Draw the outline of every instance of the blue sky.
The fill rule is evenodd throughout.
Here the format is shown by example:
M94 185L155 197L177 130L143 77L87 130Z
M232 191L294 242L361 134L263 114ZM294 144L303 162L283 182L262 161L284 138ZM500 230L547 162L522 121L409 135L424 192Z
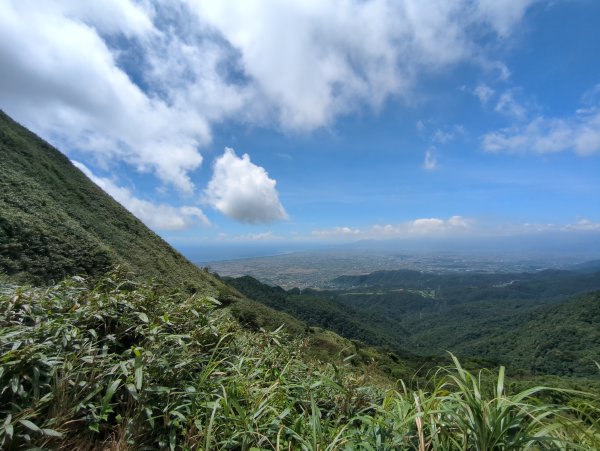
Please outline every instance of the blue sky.
M387 238L491 236L531 233L600 233L600 1L581 0L339 1L153 1L108 0L103 2L10 0L0 3L0 108L62 150L92 179L167 240L179 246L224 243L325 243Z

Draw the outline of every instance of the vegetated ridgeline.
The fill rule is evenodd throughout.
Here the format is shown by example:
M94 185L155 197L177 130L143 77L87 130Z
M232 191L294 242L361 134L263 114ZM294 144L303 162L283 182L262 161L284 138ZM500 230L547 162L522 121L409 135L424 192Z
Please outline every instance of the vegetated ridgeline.
M558 390L565 403L561 407L537 401L542 387L511 395L505 388L503 368L495 377L472 375L455 361L452 369L440 370L420 390L410 390L400 383L366 377L377 372L381 355L328 332L311 329L293 318L246 299L214 276L192 265L85 177L63 155L0 112L0 269L8 275L0 277L0 448L5 449L321 449L464 449L471 450L566 449L600 449L599 413L596 396ZM130 277L128 270L155 281L147 283ZM329 352L319 356L313 345L320 342ZM36 288L19 287L21 281L47 286ZM290 336L271 326L285 323ZM101 275L116 263L122 269ZM231 308L214 308L226 302Z
M78 274L100 275L116 264L125 265L140 275L157 277L170 284L187 284L192 290L214 284L214 279L192 264L143 224L134 216L92 182L61 153L0 111L0 270L14 277L38 283L57 282L69 275Z

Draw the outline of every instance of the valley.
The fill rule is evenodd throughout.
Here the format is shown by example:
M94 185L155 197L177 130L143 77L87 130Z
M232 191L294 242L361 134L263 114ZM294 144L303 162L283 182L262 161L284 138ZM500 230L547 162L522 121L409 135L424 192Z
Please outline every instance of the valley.
M259 1L170 0L54 1L0 0L0 451L600 451L600 21L600 0L454 0L423 2L415 0Z
M408 352L425 357L443 356L448 351L465 358L479 358L497 365L505 365L522 374L591 377L598 377L595 361L600 354L600 334L596 327L600 322L600 273L595 262L574 265L569 262L570 269L531 269L533 262L488 262L484 273L474 270L481 262L463 257L456 266L450 266L450 257L426 257L426 270L380 270L364 274L369 265L394 265L392 257L380 259L362 254L355 256L324 253L318 256L308 255L262 258L263 267L272 267L271 280L281 277L289 282L289 267L283 266L283 276L274 267L283 260L297 266L302 262L316 267L320 262L333 261L330 271L304 272L302 276L305 284L311 276L316 286L285 288L269 285L249 276L228 277L224 279L244 294L273 308L290 314L312 325L331 329L343 336L401 354ZM256 260L235 262L236 270L255 264ZM326 276L352 269L355 275L342 275L326 280ZM405 256L404 266L415 267L419 260ZM525 268L530 271L513 272Z

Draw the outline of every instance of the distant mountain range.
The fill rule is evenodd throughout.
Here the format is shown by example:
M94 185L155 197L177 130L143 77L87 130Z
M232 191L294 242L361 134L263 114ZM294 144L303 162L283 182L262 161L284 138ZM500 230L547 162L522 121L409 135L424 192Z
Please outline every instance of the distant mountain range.
M376 240L363 240L350 244L342 245L348 249L376 251L389 251L393 249L404 252L464 252L496 254L523 256L553 256L563 254L585 258L596 258L600 253L600 231L596 230L558 230L530 233L519 233L503 236L485 236L471 235L462 237L454 236L450 238L438 237L417 237L402 239Z

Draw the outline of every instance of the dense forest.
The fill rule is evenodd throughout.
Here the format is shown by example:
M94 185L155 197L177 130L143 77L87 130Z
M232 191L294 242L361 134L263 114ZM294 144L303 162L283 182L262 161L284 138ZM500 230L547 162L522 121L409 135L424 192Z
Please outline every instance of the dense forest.
M562 376L598 377L595 361L600 354L600 273L584 271L543 271L535 273L503 274L435 274L414 271L384 271L362 276L346 276L335 279L341 290L284 290L278 287L269 287L248 276L227 281L239 291L275 309L284 311L309 323L329 328L344 336L389 349L400 354L407 352L423 356L443 355L446 350L465 358L479 358L489 362L507 365L522 374L546 374Z

